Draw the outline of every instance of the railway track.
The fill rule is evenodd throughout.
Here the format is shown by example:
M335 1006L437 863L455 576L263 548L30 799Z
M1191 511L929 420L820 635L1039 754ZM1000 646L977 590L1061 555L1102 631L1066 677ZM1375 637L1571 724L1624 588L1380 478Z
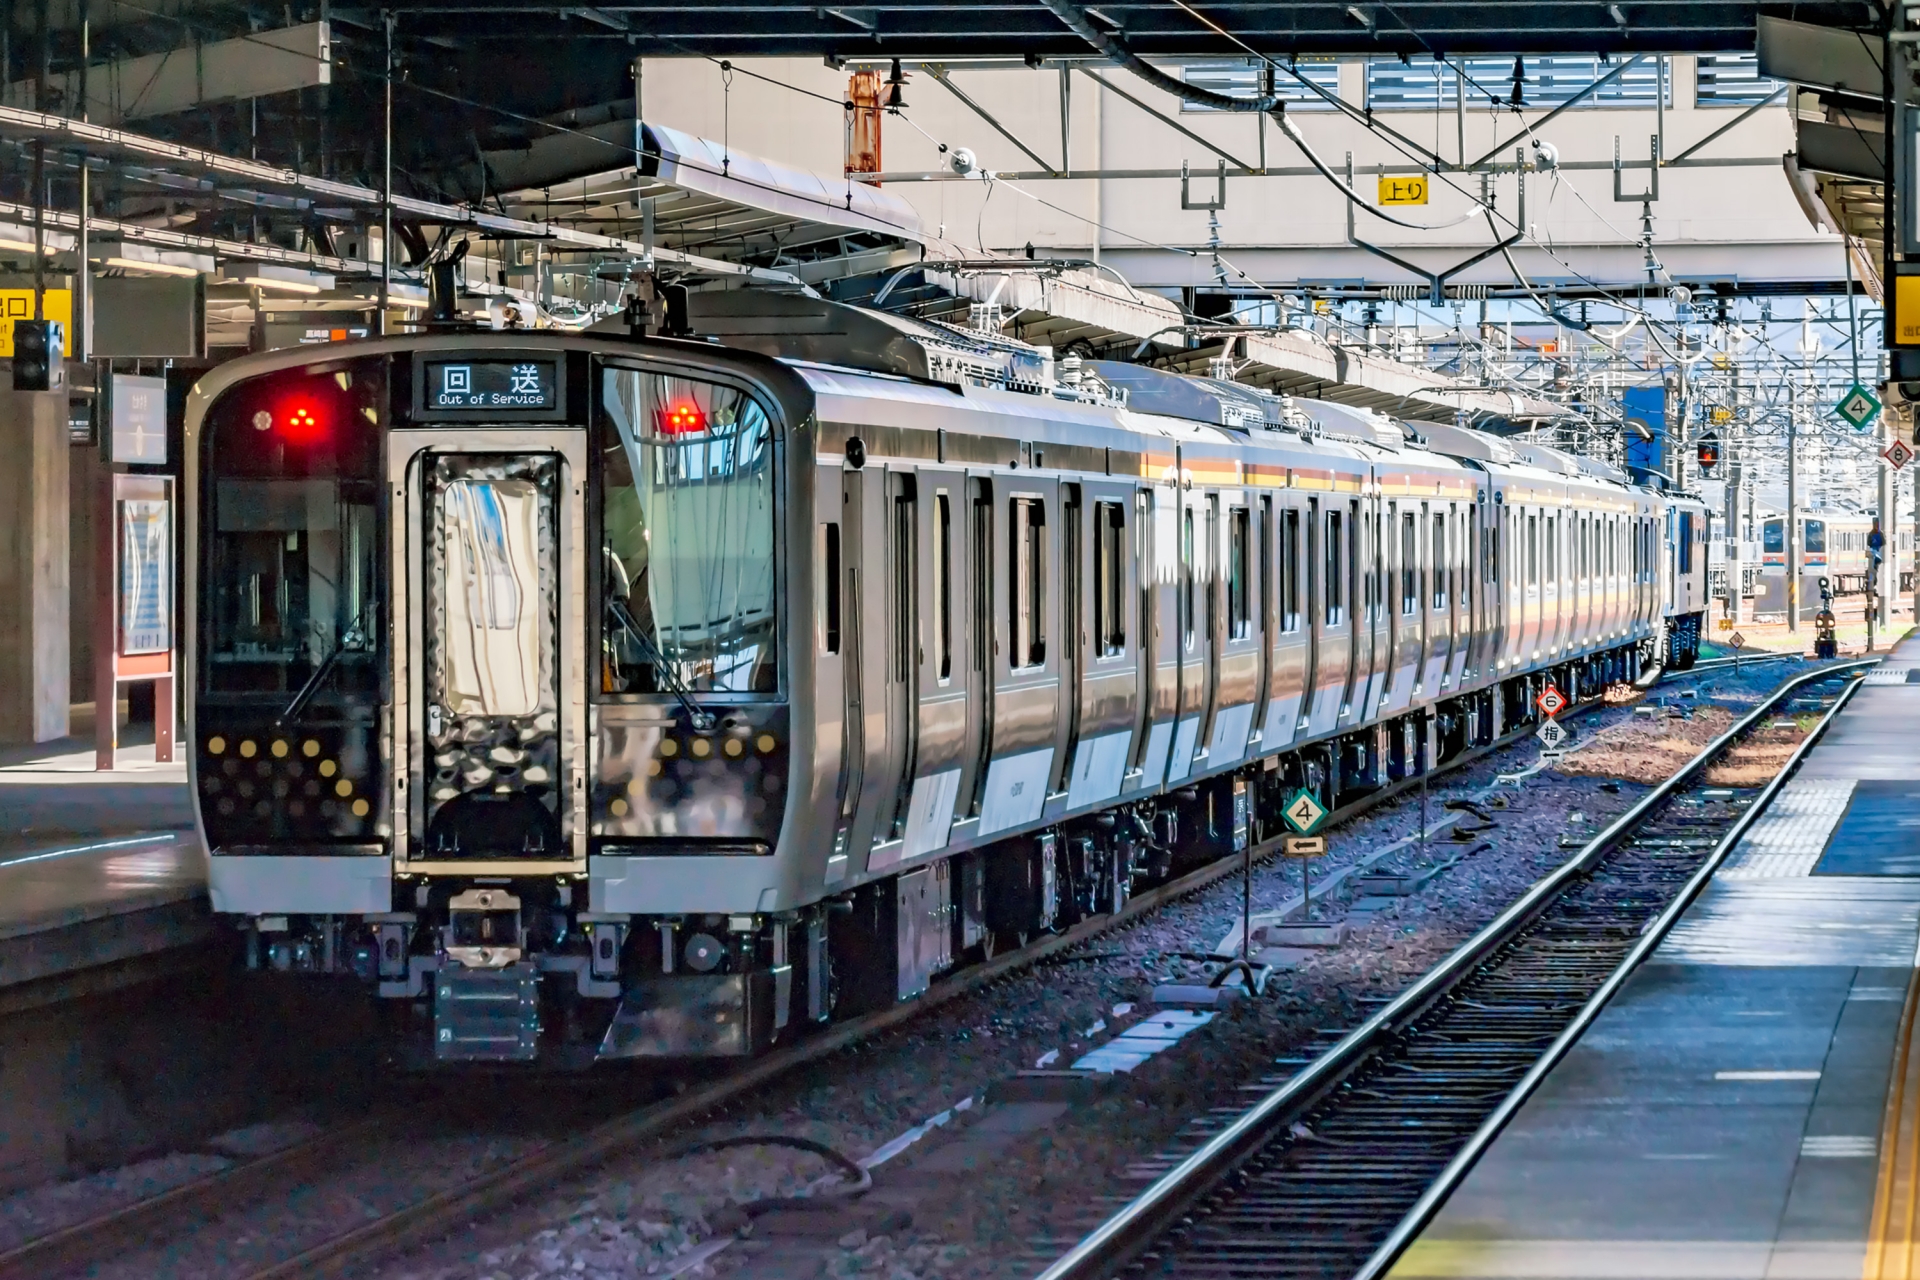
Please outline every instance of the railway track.
M1041 1273L1039 1280L1104 1280L1117 1276L1231 1277L1246 1280L1383 1276L1517 1110L1679 916L1843 706L1867 661L1813 671L1788 682L1414 985L1289 1077L1274 1077L1250 1110L1191 1126L1192 1149L1165 1155L1158 1180ZM1811 711L1825 713L1773 780L1761 788L1708 788L1703 781L1712 763L1773 715Z
M560 1180L699 1118L803 1066L885 1033L922 1013L1138 919L1240 871L1241 859L1234 855L1135 896L1122 912L1089 920L946 978L917 1001L846 1022L668 1099L614 1116L401 1208L248 1274L249 1280L273 1280L344 1275L438 1237L521 1199L549 1192ZM325 1131L295 1145L0 1251L0 1280L82 1273L134 1251L164 1243L218 1218L336 1173L343 1163L371 1159L377 1149L420 1129L419 1121L381 1112ZM1409 780L1343 807L1331 815L1329 830L1418 783ZM1432 776L1448 773L1528 736L1533 726L1524 726L1499 742L1451 761ZM1730 660L1704 660L1693 668L1662 677L1669 682L1730 669ZM1255 848L1254 859L1261 862L1279 852L1279 840ZM1599 709L1604 703L1597 698L1569 711L1562 719Z

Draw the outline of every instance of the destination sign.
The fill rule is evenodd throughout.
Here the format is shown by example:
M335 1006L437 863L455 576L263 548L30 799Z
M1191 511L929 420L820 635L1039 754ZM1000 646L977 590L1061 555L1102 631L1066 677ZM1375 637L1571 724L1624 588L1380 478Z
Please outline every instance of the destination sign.
M430 410L551 410L557 407L557 362L532 359L494 360L465 359L426 362L426 408Z

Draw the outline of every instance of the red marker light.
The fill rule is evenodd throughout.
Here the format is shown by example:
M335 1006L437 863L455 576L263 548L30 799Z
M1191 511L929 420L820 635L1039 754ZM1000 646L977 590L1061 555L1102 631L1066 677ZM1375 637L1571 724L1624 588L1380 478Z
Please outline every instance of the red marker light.
M316 413L311 405L301 402L294 402L283 407L276 416L279 433L287 442L295 444L313 444L325 439L327 432L322 420Z
M698 405L690 401L683 401L669 405L658 412L659 432L664 435L680 435L704 432L707 428L706 416Z

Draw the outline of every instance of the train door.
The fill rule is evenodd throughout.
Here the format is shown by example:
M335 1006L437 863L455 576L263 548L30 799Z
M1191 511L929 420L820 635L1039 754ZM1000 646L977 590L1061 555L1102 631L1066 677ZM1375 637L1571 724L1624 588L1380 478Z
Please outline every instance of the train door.
M1311 683L1311 626L1305 625L1310 609L1303 601L1309 522L1292 494L1282 497L1275 513L1273 586L1272 669L1267 710L1262 733L1262 749L1269 753L1289 745L1296 738L1305 698Z
M1060 593L1060 485L1056 479L1021 474L1004 476L996 486L992 543L994 598L992 625L994 637L991 744L980 794L979 836L986 836L1039 821L1044 812L1056 756L1062 657Z
M1388 579L1385 564L1387 538L1383 528L1384 516L1380 499L1375 496L1364 500L1356 534L1365 540L1359 550L1361 565L1361 586L1359 592L1360 625L1367 637L1362 662L1364 672L1363 685L1358 697L1357 719L1365 721L1374 718L1379 712L1389 686L1393 629L1393 615L1385 600Z
M1170 785L1194 772L1195 758L1202 745L1200 734L1211 702L1216 615L1213 560L1217 534L1219 502L1217 495L1187 491L1180 502L1177 534L1179 551L1178 624L1176 642L1179 664L1179 702L1167 779Z
M910 695L908 733L911 767L902 771L906 784L905 808L896 823L898 841L876 848L869 870L936 852L946 846L955 817L968 758L969 616L966 606L969 567L965 477L962 473L921 468L913 478L916 493L904 507L896 494L892 522L897 551L911 571L896 567L894 579L899 602L892 659Z
M1316 644L1314 658L1314 687L1309 732L1317 736L1335 731L1349 691L1355 655L1354 625L1351 616L1352 512L1331 498L1324 505L1317 499L1310 502L1314 546L1310 552L1310 566L1314 582Z
M1134 747L1139 719L1142 623L1146 621L1137 604L1141 597L1137 581L1135 491L1125 485L1091 482L1084 485L1079 517L1085 532L1077 539L1079 591L1066 632L1078 636L1080 676L1076 690L1076 727L1067 779L1068 810L1109 802L1120 794Z
M1256 512L1243 490L1220 494L1219 537L1215 545L1219 567L1217 582L1218 620L1214 629L1216 664L1211 728L1204 736L1209 767L1216 770L1244 759L1252 729L1256 701L1260 700L1264 618L1260 605Z
M570 429L396 430L389 437L387 478L391 492L393 580L402 592L405 643L395 646L395 869L410 872L584 873L586 860L585 503L587 445L584 432Z
M1422 623L1419 601L1419 533L1417 507L1411 502L1388 504L1388 529L1393 552L1387 604L1393 619L1393 645L1391 651L1391 682L1384 709L1389 712L1403 711L1410 703L1419 672Z
M1428 549L1423 597L1427 636L1425 664L1420 683L1426 698L1432 701L1440 696L1443 678L1448 669L1452 636L1451 618L1452 598L1451 565L1452 549L1449 525L1449 507L1423 503Z
M1179 602L1181 588L1179 549L1180 502L1177 489L1168 483L1141 488L1135 495L1136 537L1135 549L1138 602L1143 650L1139 668L1143 730L1136 738L1135 757L1125 789L1154 790L1167 779L1180 697Z
M903 745L912 678L902 679L899 651L903 605L900 577L911 579L911 566L901 567L901 541L912 533L899 522L911 519L913 476L874 466L844 474L841 552L845 567L842 614L844 632L848 759L835 856L848 856L848 870L856 874L867 868L876 845L891 845L904 763ZM881 864L897 859L898 849L879 850Z

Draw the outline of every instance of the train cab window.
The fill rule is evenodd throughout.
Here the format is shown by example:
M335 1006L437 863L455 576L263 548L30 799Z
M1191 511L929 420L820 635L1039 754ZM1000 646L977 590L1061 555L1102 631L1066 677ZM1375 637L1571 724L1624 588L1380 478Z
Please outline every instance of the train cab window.
M1300 628L1300 594L1302 545L1300 511L1292 509L1281 512L1279 553L1278 557L1280 626L1283 632L1294 632Z
M838 522L827 522L820 526L822 533L820 597L822 601L821 618L821 644L824 652L837 655L841 649L842 603L841 535Z
M743 391L721 384L633 369L604 369L598 438L602 472L602 545L603 693L664 691L769 693L777 691L773 424L763 406Z
M1694 537L1693 532L1693 515L1689 512L1681 511L1678 518L1679 530L1677 541L1678 557L1678 571L1684 574L1692 571Z
M1402 615L1410 615L1417 610L1418 592L1416 575L1417 555L1417 533L1416 518L1413 513L1405 513L1402 518L1400 556L1401 574L1400 606Z
M945 490L937 490L935 497L935 507L933 515L935 545L932 560L932 603L935 616L933 629L936 648L937 678L944 683L952 676L952 563L953 535L950 494Z
M1776 519L1766 521L1763 526L1762 539L1763 553L1784 554L1784 522Z
M1246 639L1251 633L1251 526L1249 509L1242 507L1230 507L1228 514L1228 537L1227 594L1229 639Z
M1015 498L1011 500L1009 538L1011 560L1010 641L1012 650L1009 661L1010 668L1028 668L1044 665L1046 653L1044 631L1046 531L1044 502L1036 498Z
M1325 583L1326 621L1328 625L1340 625L1345 619L1345 557L1343 553L1343 522L1341 512L1329 512L1326 517L1325 564Z
M1448 557L1448 542L1445 513L1435 513L1432 517L1432 609L1442 610L1447 607L1451 567L1451 563Z
M1824 521L1808 520L1803 523L1805 541L1801 551L1810 554L1824 554L1826 550L1826 527ZM1683 521L1690 519L1688 515L1682 514ZM1687 566L1683 565L1683 572Z
M1124 653L1126 643L1124 558L1126 547L1124 506L1115 502L1097 502L1094 507L1094 635L1096 656L1113 657Z
M209 695L272 695L282 705L329 662L333 668L316 695L320 702L378 691L388 623L380 606L385 559L377 507L382 487L378 470L380 436L363 425L385 402L384 379L370 368L356 366L317 376L303 372L256 380L229 393L212 409L202 443L204 451L201 638L202 690ZM154 545L172 538L163 505L129 503L129 523L138 519ZM173 613L161 594L146 638L157 651L175 644L166 621Z

